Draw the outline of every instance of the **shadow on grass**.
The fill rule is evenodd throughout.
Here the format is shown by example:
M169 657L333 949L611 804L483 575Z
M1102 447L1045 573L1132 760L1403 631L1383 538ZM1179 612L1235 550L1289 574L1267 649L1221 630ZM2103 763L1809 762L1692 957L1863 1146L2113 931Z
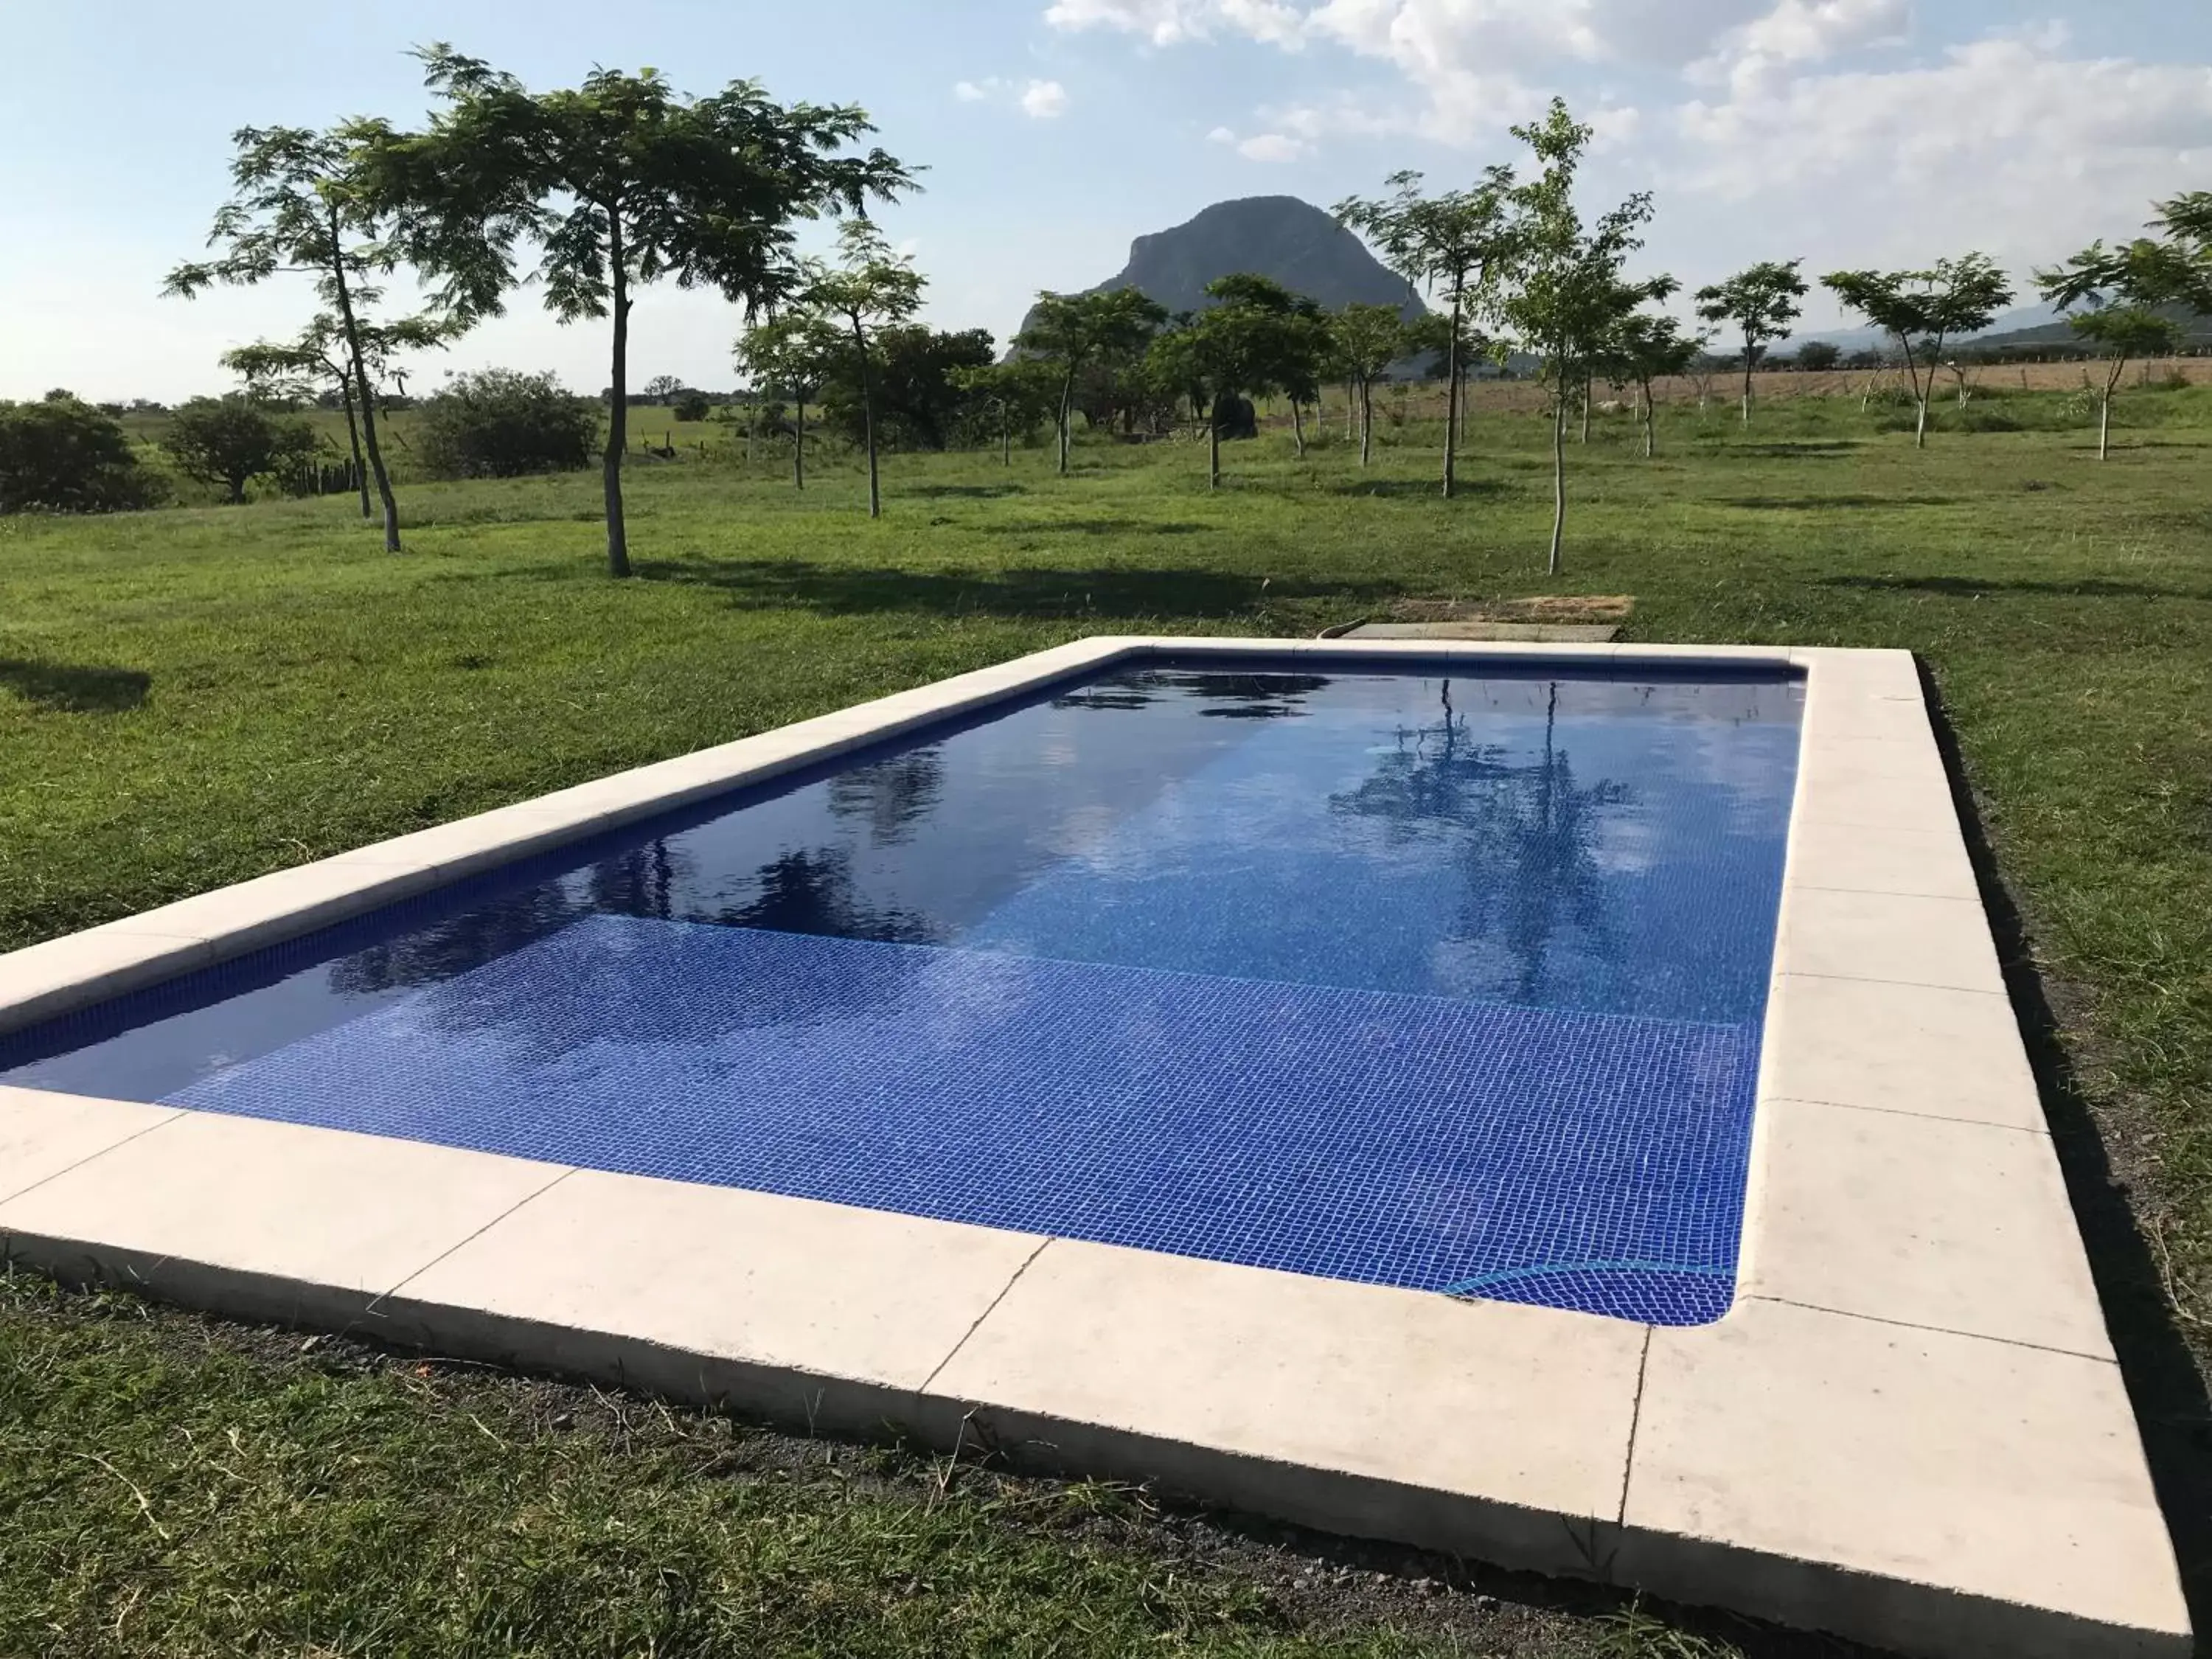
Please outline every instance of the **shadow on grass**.
M2212 591L2199 591L2092 578L2075 581L2047 581L1941 576L1894 576L1834 575L1817 579L1820 585L1878 592L1917 592L1971 599L1990 594L2019 594L2039 597L2212 599Z
M112 713L132 709L144 704L152 678L142 671L40 663L19 659L0 658L0 684L34 704L54 712Z
M1746 444L1732 443L1723 437L1708 440L1714 449L1732 457L1836 459L1854 457L1864 446L1864 441L1850 439L1825 439L1795 441L1773 441Z
M1374 479L1355 478L1323 486L1323 493L1348 496L1400 499L1419 498L1441 498L1442 488L1441 477L1419 479ZM1461 478L1455 482L1455 497L1495 498L1522 493L1517 486L1499 480Z
M1719 498L1717 504L1749 510L1787 512L1815 512L1830 509L1865 509L1934 507L1956 504L1957 497L1938 495L1904 497L1863 494L1843 494L1795 496L1757 495Z
M1403 590L1397 582L1308 583L1261 577L1190 568L1022 568L990 571L913 570L846 567L787 562L641 563L636 573L643 580L692 584L719 589L744 608L805 610L830 616L885 612L997 616L1017 618L1085 617L1117 618L1227 615L1268 603L1325 599L1354 607L1399 597Z
M1106 517L1018 520L975 526L983 533L1001 536L1039 536L1056 534L1074 534L1088 536L1181 536L1201 533L1216 526L1194 522L1148 520Z
M2212 1619L2212 1397L2176 1318L2160 1267L2136 1215L2127 1182L2115 1170L2100 1124L2081 1086L2048 987L2036 967L2027 921L2003 881L1963 769L1959 747L1934 676L1920 664L1923 687L1983 900L1994 933L2008 991L2027 1047L2159 1499L2172 1539L2192 1623L2201 1632Z
M901 487L886 493L895 496L929 499L995 499L1029 493L1028 485L1008 482L991 484L928 484Z

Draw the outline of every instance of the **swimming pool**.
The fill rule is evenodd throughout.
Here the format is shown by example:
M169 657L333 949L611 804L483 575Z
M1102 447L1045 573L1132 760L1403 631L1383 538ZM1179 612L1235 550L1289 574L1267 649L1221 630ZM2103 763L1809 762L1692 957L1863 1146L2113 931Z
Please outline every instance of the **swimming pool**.
M1759 1048L1802 717L1802 681L1778 666L1614 678L1554 666L1165 659L1119 667L483 876L0 1039L0 1084L279 1119L1389 1285L1550 1305L1668 1325L1710 1322L1733 1300Z

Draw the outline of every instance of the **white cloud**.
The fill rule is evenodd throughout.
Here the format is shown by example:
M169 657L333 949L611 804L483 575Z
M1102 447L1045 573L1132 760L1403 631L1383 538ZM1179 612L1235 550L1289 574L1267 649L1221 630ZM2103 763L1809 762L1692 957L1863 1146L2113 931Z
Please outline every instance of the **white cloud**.
M1024 113L1036 119L1055 118L1066 112L1070 101L1069 95L1061 83L1056 81L1031 80L1019 96L1018 103Z
M1163 46L1209 37L1211 23L1218 19L1218 8L1209 0L1054 0L1043 15L1050 27L1073 32L1099 28L1141 35Z
M1310 141L1285 132L1273 131L1242 137L1228 127L1216 127L1207 136L1210 142L1228 145L1246 159L1262 163L1287 163L1300 160L1313 153L1315 147Z
M1772 85L1795 66L1821 62L1847 52L1878 46L1902 45L1909 40L1914 20L1912 0L1779 0L1774 9L1723 36L1715 54L1690 64L1687 71L1692 80L1726 82L1739 97Z
M1072 100L1067 90L1059 81L1035 79L1018 84L994 76L980 81L964 80L955 84L954 97L963 103L1004 103L1036 119L1055 119L1067 110Z

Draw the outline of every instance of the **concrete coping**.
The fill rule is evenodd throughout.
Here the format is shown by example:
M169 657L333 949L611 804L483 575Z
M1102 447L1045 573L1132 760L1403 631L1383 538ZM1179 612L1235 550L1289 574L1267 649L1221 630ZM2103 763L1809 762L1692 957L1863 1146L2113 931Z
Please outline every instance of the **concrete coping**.
M1133 637L1077 643L270 876L0 957L0 1030L46 1018L573 841L1106 667L1165 655L1543 665L1611 674L1771 665L1806 675L1807 708L1764 1051L1737 1304L1715 1326L1662 1329L1552 1309L1480 1303L216 1114L0 1087L0 1248L65 1279L113 1280L227 1315L359 1330L386 1340L866 1435L892 1423L939 1447L984 1444L1024 1465L1129 1479L1318 1528L1625 1585L1928 1656L2183 1655L2191 1644L2178 1571L1997 962L1911 657L1899 652L1695 647Z

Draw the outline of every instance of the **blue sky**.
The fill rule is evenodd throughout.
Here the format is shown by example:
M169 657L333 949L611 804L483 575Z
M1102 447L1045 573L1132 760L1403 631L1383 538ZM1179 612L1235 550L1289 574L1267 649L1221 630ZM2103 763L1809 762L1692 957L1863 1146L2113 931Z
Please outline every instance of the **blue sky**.
M404 0L312 17L289 3L17 2L9 8L10 85L0 108L0 398L66 384L88 396L175 398L224 386L215 359L228 345L295 325L310 301L283 285L182 302L157 297L162 273L197 251L224 191L232 128L378 113L411 122L426 106L409 45L441 38L544 86L572 82L595 64L656 66L692 92L752 76L781 98L863 103L893 153L927 167L927 192L884 216L932 280L930 316L942 325L1009 331L1037 288L1086 286L1119 268L1129 241L1229 196L1288 192L1326 206L1407 166L1450 182L1512 152L1504 130L1558 91L1601 129L1590 201L1649 187L1659 204L1646 262L1697 285L1754 258L1805 256L1815 271L1848 264L1911 263L1979 246L2020 270L2139 224L2153 196L2212 186L2212 5L2158 0L854 0L836 6L754 0L539 0L530 7ZM637 309L634 372L724 386L735 316L710 295L653 294ZM417 375L489 363L556 370L580 389L604 384L602 330L559 327L526 292L503 318Z

